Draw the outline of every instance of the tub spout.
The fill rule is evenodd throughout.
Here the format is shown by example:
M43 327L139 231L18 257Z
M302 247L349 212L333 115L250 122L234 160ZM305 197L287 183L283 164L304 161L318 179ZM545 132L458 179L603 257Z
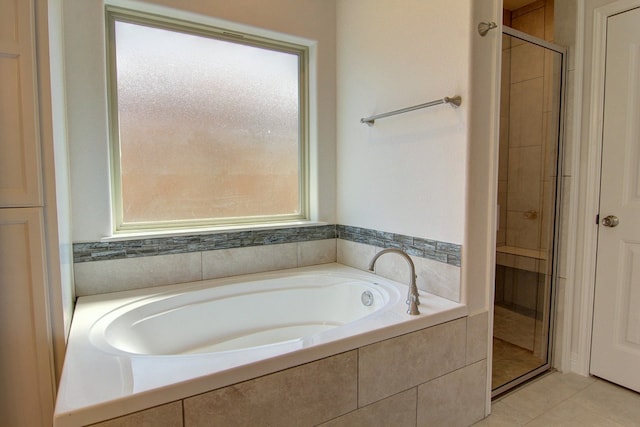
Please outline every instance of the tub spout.
M416 281L417 277L415 271L415 267L413 262L408 254L400 249L392 248L384 249L376 253L370 262L369 269L370 271L374 271L374 267L376 262L379 257L387 253L395 253L402 256L406 260L409 265L411 278L410 279L410 284L406 303L409 307L407 313L411 315L416 315L420 314L418 307L420 303Z

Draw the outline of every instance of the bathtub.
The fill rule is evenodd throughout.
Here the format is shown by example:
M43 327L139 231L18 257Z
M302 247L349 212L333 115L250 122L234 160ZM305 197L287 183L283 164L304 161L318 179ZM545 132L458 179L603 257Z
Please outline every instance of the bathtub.
M326 265L129 291L79 298L74 314L56 406L54 424L60 427L93 423L208 391L329 356L465 316L466 306L421 291L421 315L415 316L406 315L406 285L339 264Z

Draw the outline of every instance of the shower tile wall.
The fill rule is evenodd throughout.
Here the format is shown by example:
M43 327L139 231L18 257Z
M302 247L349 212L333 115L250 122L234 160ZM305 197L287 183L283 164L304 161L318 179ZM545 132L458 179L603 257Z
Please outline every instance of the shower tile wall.
M551 94L553 89L554 75L558 70L553 61L552 53L546 53L543 49L503 35L503 54L499 188L500 222L497 238L498 245L535 250L548 249L550 220L553 216L552 207L546 200L553 200L555 167L555 126L546 126L558 106ZM513 28L553 42L553 0L536 2L510 13L505 13L505 24Z
M511 304L530 311L539 296L544 294L544 275L551 264L546 262L552 234L555 195L557 126L550 122L557 115L558 101L552 94L558 92L560 63L554 60L552 52L508 36L503 36L502 84L499 180L498 202L500 206L500 214L497 241L498 250L497 261L496 302ZM505 25L547 41L553 42L553 0L538 1L514 11L505 11L503 18ZM530 303L524 304L524 295L535 295ZM521 274L517 272L511 269L525 270Z

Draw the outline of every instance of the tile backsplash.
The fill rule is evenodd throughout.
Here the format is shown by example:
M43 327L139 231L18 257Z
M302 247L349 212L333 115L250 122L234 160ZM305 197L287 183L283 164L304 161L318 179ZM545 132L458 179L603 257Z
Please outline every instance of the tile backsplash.
M341 225L322 225L320 226L296 227L262 230L254 230L211 234L101 242L73 243L74 263L163 255L194 252L300 242L339 238L345 240L361 243L383 248L400 248L410 255L426 258L453 265L460 266L461 245L364 228Z
M383 248L396 248L404 250L409 255L430 259L459 267L461 264L461 246L456 244L421 238L398 234L351 226L336 225L337 237L341 239Z
M262 230L254 230L208 234L153 238L130 240L102 242L73 243L74 263L163 255L257 246L310 241L336 238L336 225L323 225L322 226L296 227Z
M460 254L461 246L456 244L344 225L320 225L313 226L244 231L197 235L102 242L74 243L73 248L76 295L81 296L247 274L334 262L338 262L366 270L368 261L378 248L399 248L411 255L416 263L420 288L455 301L459 301ZM389 278L405 282L407 277L402 258L381 261L375 272Z

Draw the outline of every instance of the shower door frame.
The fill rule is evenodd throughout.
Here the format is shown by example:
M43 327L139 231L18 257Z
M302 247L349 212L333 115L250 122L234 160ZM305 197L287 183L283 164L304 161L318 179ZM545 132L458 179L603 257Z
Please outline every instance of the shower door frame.
M491 397L494 398L547 371L552 367L553 349L553 341L555 326L556 302L556 289L560 235L560 226L562 199L562 173L564 162L564 116L566 101L567 49L563 47L528 34L503 25L501 34L510 36L552 51L561 55L559 114L558 124L558 139L555 191L555 209L553 223L553 230L552 247L550 251L551 257L550 287L549 316L547 355L546 362L539 367L522 375L491 391Z

